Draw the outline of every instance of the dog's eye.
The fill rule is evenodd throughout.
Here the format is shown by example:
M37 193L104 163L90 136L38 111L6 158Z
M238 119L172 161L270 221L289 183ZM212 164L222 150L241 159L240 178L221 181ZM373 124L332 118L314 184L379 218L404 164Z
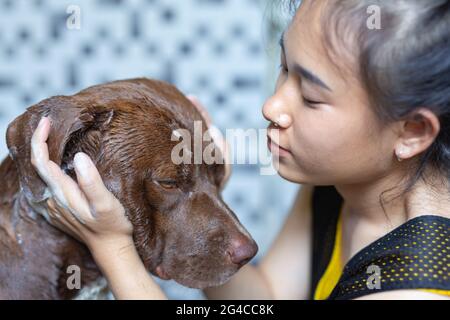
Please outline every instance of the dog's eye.
M174 180L160 180L155 182L160 186L165 189L172 190L178 188L178 185L176 181Z

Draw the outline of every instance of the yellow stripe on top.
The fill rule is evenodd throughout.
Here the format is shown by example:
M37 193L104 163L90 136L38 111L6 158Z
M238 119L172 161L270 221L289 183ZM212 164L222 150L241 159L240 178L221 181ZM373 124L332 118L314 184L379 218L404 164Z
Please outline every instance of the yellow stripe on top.
M326 270L320 279L316 288L314 295L314 300L325 300L328 298L338 282L342 273L343 268L343 264L341 255L342 249L342 226L341 228L342 220L342 207L338 219L334 245L332 256Z

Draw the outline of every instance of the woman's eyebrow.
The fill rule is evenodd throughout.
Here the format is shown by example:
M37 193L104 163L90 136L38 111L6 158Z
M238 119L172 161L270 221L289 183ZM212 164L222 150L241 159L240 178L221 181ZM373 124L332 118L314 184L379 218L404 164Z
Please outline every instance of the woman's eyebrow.
M294 64L294 71L298 74L304 79L327 90L332 91L328 85L317 76L307 69L298 64ZM284 55L285 50L284 35L284 33L283 32L280 38L279 43L279 44Z
M293 68L294 68L295 72L299 74L300 75L302 79L304 79L329 91L332 91L329 86L324 83L319 77L315 75L310 71L301 66L302 65L295 64Z

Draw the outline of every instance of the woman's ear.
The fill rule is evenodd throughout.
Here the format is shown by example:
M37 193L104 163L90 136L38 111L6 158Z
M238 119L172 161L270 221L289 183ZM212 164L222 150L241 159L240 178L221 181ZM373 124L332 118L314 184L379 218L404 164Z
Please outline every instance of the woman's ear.
M78 138L87 130L91 127L97 125L98 114L107 115L103 117L106 122L110 122L113 114L112 110L108 110L104 107L87 107L75 102L71 97L65 96L56 96L45 100L27 109L27 111L12 122L7 129L7 144L11 158L13 159L17 168L21 187L28 200L34 203L39 203L47 199L49 195L46 191L46 185L41 179L35 170L31 163L31 138L41 118L45 116L50 118L51 123L51 129L47 143L49 151L49 158L61 167L67 147L73 139Z
M402 121L402 125L399 142L397 143L395 153L396 151L397 156L403 159L409 159L421 153L429 148L436 139L440 132L440 122L438 116L429 109L421 108L413 113L408 119Z

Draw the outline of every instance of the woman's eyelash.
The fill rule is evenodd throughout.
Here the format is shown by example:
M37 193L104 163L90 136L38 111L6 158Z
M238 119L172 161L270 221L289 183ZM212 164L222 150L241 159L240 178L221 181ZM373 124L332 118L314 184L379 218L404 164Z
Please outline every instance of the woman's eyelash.
M316 101L311 100L304 97L302 97L304 104L308 105L309 106L314 108L315 104L316 105L322 104L322 102ZM283 71L284 72L288 72L288 68L282 63L279 65L279 69Z
M317 101L310 100L304 97L303 98L303 102L307 105L311 106L312 105L316 105L321 104L321 102Z

